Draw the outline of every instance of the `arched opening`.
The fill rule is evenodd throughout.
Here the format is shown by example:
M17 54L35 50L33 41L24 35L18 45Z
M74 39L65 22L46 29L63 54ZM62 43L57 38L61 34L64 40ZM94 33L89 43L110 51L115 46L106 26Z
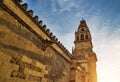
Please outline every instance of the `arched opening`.
M84 40L84 34L81 34L81 40Z
M85 38L88 39L88 34L86 34Z

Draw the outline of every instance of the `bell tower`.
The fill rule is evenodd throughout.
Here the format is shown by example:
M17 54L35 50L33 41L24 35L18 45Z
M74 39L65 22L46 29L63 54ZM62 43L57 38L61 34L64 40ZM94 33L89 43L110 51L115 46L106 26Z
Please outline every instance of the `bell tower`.
M80 22L80 26L79 24L77 31L75 33L75 39L74 43L75 45L75 49L73 50L73 54L78 55L83 55L81 54L87 51L88 53L88 51L92 51L93 45L92 46L92 41L90 40L92 40L90 32L88 28L85 20L83 18Z
M72 74L73 72L74 74L75 75L71 77L74 78L74 82L97 82L96 67L96 63L97 59L96 55L93 51L92 38L88 27L85 20L83 18L80 22L80 23L76 32L75 33L75 42L74 40L75 47L72 51L73 58L72 61L73 61L71 66L72 70ZM80 68L79 72L78 69L78 68ZM78 77L80 76L83 78ZM74 68L74 72L73 71Z

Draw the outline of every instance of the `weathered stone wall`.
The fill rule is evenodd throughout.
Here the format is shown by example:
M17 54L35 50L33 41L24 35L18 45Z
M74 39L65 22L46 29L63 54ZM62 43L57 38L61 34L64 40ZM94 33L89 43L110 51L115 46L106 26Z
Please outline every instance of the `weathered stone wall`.
M70 76L69 78L70 72L70 64L67 62L66 61L58 52L50 48L49 48L45 51L48 52L49 52L50 57L49 55L50 59L46 60L47 61L43 63L46 63L47 67L48 72L49 71L48 75L49 79L48 77L49 81L47 82L69 82L69 80ZM44 53L47 55L48 55L48 53Z
M52 39L52 35L48 35L50 34L48 30L40 29L43 27L38 24L36 18L34 21L30 16L26 10L22 7L20 5L17 1L18 0L1 0L0 3L0 82L69 82L70 64L71 59L70 58L69 53L59 41L57 41L57 38L53 37ZM54 42L53 45L49 46L49 41L53 41Z
M44 69L47 67L39 62L40 60L39 56L43 55L43 54L40 49L41 49L41 45L42 43L40 39L38 38L32 33L22 25L15 19L11 16L2 8L0 8L0 72L0 82L12 82L14 79L14 82L18 82L25 81L25 82L30 81L38 81L42 79L43 81L44 77L44 71L46 75L47 73L48 72ZM40 46L37 46L38 45Z

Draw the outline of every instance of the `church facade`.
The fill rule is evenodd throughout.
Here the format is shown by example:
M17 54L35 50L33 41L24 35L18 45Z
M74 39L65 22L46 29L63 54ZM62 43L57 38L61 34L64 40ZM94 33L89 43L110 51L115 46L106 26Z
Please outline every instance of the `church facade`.
M96 55L93 51L92 38L88 27L85 20L81 20L78 29L75 33L75 42L74 40L75 47L72 51L72 53L71 54L51 31L50 33L50 29L47 29L47 26L42 24L44 23L40 20L39 20L38 16L34 16L34 14L33 10L28 10L27 7L27 3L25 3L21 4L22 0L0 0L0 82L97 82L96 67L96 63L97 59Z

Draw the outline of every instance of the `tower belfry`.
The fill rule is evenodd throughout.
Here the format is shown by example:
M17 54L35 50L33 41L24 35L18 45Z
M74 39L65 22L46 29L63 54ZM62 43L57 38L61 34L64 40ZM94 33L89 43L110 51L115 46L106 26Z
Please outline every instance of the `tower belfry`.
M73 54L78 55L83 55L81 54L87 51L88 53L88 51L92 51L93 46L92 45L92 41L90 40L92 40L90 32L88 27L87 26L86 22L83 18L80 22L80 26L79 24L78 29L75 33L75 41L74 42L75 46L75 50L74 48Z
M72 76L71 74L72 80L73 82L97 82L96 67L96 63L97 59L96 55L93 51L92 38L88 27L85 20L83 18L80 22L80 23L76 32L75 33L75 39L74 41L75 47L72 51L73 58L72 61L71 70ZM78 77L80 76L83 78Z

